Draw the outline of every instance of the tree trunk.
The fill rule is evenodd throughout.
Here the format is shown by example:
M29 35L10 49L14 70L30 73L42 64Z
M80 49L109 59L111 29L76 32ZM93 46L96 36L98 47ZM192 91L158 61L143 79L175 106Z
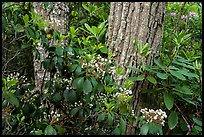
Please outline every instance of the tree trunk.
M68 22L68 13L69 9L66 3L64 2L49 2L47 9L45 9L44 2L34 2L33 4L34 8L34 12L43 16L42 20L48 21L50 22L49 26L52 28L49 28L50 29L57 30L63 34L66 34ZM37 54L33 53L34 57L34 69L35 75L34 73L35 79L35 84L37 88L42 90L43 82L49 79L50 79L50 75L48 72L47 73L43 67L43 62L48 55L46 52L44 47L39 43L36 47L36 48L40 54L40 60L36 59L36 55ZM53 45L53 39L51 39L49 45ZM45 30L48 29L47 27L46 26Z
M156 54L158 54L161 46L162 38L163 24L165 17L166 3L162 2L111 2L110 12L109 17L108 31L106 35L106 43L109 49L115 56L115 61L119 68L125 68L125 73L122 77L118 84L123 84L128 76L132 75L131 70L126 68L128 66L133 66L137 68L141 65L142 61L133 42L136 37L142 44L149 43L151 52L144 60L146 64L151 65L153 64L153 59ZM133 94L133 109L138 116L140 108L139 104L140 88L148 85L149 84L143 81L135 83ZM128 129L127 134L135 134L134 129Z

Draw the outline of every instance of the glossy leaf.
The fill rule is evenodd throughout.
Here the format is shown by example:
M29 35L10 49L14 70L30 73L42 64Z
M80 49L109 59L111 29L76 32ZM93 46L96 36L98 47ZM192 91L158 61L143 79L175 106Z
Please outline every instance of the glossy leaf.
M170 129L171 130L175 128L178 123L178 114L179 113L175 112L172 111L169 116L168 119L168 125Z
M48 125L45 130L45 132L44 130L45 135L57 135L57 133L55 129L50 125Z
M28 14L27 14L23 16L24 23L27 24L29 22L29 18Z
M71 102L75 102L77 99L77 95L75 90L71 90L69 93L68 100Z
M147 76L146 79L150 82L154 84L157 84L157 82L155 78L151 76Z
M33 133L36 135L43 135L43 134L42 130L38 130Z
M140 81L144 80L145 76L146 75L142 74L141 75L134 77L129 77L128 79L132 81Z
M167 79L168 77L168 75L164 73L159 73L159 71L156 75L161 79Z
M194 126L195 129L201 132L202 132L202 127L195 125L197 126Z
M57 47L55 51L55 52L58 56L62 56L63 54L64 49L61 47Z
M111 126L112 126L113 122L113 118L109 112L108 115L108 125Z
M83 90L85 93L88 93L92 91L92 87L91 83L87 78L84 83Z
M132 66L130 66L126 67L136 72L141 72L141 70Z
M140 129L140 135L147 135L148 133L149 128L149 124L147 123L146 123L142 125Z
M99 121L99 122L104 120L105 118L105 113L102 112L102 113L98 115L97 121Z
M8 97L8 101L13 105L17 107L19 107L19 101L13 93L10 93Z
M71 116L77 115L75 114L79 111L79 107L72 109L70 113Z
M75 79L74 80L72 84L72 87L78 91L80 91L81 92L83 88L84 82L84 77L80 77Z
M63 128L59 125L55 125L55 129L56 129L58 134L60 135L64 135L65 131L64 128Z
M175 77L181 80L186 80L186 78L180 73L178 71L170 70L170 73Z
M69 66L69 72L71 72L75 71L78 65L77 64L73 64L70 68Z
M120 123L120 127L121 135L125 135L126 127L126 123L121 117Z
M193 120L197 125L202 126L202 121L196 118L193 118Z
M19 32L24 32L24 27L22 25L18 24L16 26L16 31Z
M15 79L11 79L13 80L10 80L7 84L8 87L15 86L18 82L19 81Z
M57 102L61 101L61 97L60 93L55 93L53 97L53 99L56 103Z
M165 105L169 111L173 106L174 100L173 96L169 93L168 92L164 92L164 95L163 96Z
M115 128L113 132L115 136L116 135L120 135L120 131L119 128Z

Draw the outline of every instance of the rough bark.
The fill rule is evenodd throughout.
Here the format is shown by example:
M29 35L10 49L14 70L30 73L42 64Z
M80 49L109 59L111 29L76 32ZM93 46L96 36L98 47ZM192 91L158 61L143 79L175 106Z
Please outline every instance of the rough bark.
M126 68L128 66L133 66L137 68L141 65L142 61L133 42L136 37L142 44L149 43L150 45L151 53L144 60L146 64L151 65L153 64L153 59L156 54L158 54L161 46L162 38L163 23L165 18L166 3L162 2L111 2L110 12L109 17L108 31L106 35L106 43L110 51L112 51L115 56L115 61L119 68L125 68L125 73L121 79L118 84L123 84L128 76L132 75L131 70ZM135 83L133 95L133 108L136 112L134 113L138 114L140 109L138 103L139 103L140 89L141 87L148 86L148 83L144 82L139 82ZM134 130L132 131L127 131L134 134Z
M38 14L42 15L43 17L42 19L46 21L49 21L50 25L49 24L50 28L49 29L57 30L63 34L64 34L68 33L66 32L68 23L68 13L69 9L66 3L64 2L49 2L49 5L47 9L45 9L44 4L44 2L33 2L34 10L35 13ZM34 67L35 75L34 73L35 79L35 84L37 88L41 89L43 82L44 82L49 79L50 79L50 75L48 72L47 73L43 67L43 62L48 55L46 52L44 47L39 43L36 47L40 54L40 60L36 59L36 55L37 54L33 53L34 57ZM50 40L50 45L53 45L53 40ZM47 29L49 28L45 28L45 30Z

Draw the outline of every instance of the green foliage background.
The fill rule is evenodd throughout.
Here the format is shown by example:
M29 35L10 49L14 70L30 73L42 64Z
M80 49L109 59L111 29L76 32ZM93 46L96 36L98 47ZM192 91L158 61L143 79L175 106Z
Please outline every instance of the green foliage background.
M32 2L2 2L2 44L3 54L2 83L2 134L6 135L17 134L53 135L60 134L106 134L110 135L115 134L126 134L126 127L137 121L139 122L135 134L169 134L173 135L177 134L186 135L184 134L198 135L202 134L202 61L201 57L202 53L202 37L201 33L202 27L202 4L197 2L187 2L182 11L181 8L184 2L168 3L164 28L162 47L160 55L155 57L153 67L143 63L139 68L126 66L138 75L127 79L124 87L116 83L119 79L112 77L116 74L119 78L125 71L117 68L111 53L105 44L105 37L108 21L107 23L110 7L110 3L106 2L73 2L67 3L70 9L68 34L64 36L56 30L50 33L46 32L43 28L48 24L41 20L41 15L35 15L32 6ZM164 127L152 122L148 123L141 115L137 116L132 113L132 89L134 81L142 81L144 80L148 81L153 85L153 89L142 87L142 107L157 109L161 109L167 113L167 118ZM46 91L32 91L35 89L33 72L32 53L38 54L36 46L39 41L49 54L43 64L44 68L54 76L58 68L60 73L56 78L52 78L45 83ZM143 45L136 41L135 45L143 58L150 53L148 44ZM66 39L68 45L59 44L51 47L49 43L50 38L59 42ZM190 12L195 12L197 16L190 17ZM180 15L185 15L187 19L181 19ZM173 33L177 24L179 28ZM153 97L148 103L149 96ZM173 17L171 13L176 13ZM16 53L15 57L12 53Z

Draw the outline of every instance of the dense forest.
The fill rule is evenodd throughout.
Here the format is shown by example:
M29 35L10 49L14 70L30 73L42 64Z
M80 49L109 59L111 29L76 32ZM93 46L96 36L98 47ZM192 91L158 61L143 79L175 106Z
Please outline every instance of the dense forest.
M119 135L202 135L202 18L202 2L196 2L2 2L2 127L2 135Z

